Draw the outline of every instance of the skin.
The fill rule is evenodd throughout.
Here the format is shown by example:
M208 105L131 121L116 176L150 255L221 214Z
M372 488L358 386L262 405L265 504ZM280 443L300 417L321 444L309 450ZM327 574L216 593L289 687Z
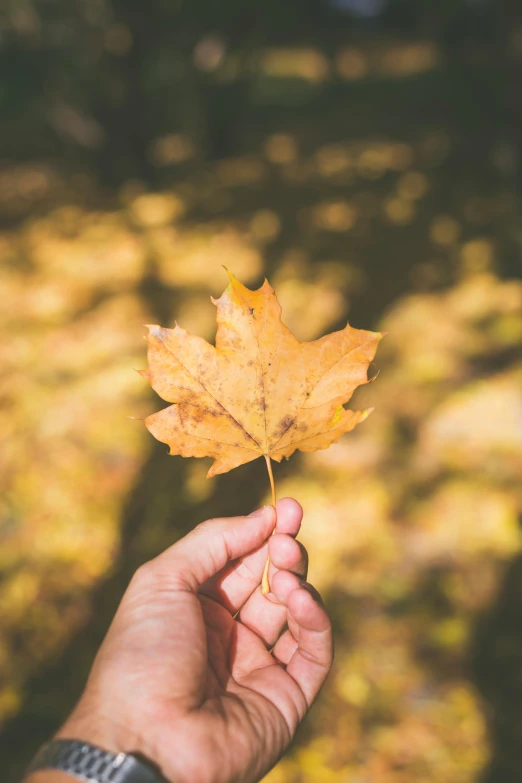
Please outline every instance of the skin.
M296 539L303 513L297 501L287 498L277 503L277 513L268 505L247 517L208 520L135 573L94 662L83 697L55 737L81 739L114 752L138 753L154 763L169 783L250 783L260 780L282 755L325 680L333 661L331 624L316 591L305 582L308 556ZM70 783L70 776L56 771L41 771L26 777L24 783ZM271 559L270 576L271 594L263 597L259 587L267 552Z

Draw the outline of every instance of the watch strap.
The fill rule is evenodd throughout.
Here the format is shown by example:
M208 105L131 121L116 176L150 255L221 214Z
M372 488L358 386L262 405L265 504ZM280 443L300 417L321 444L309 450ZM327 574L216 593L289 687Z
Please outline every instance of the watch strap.
M165 783L158 773L150 766L131 754L120 753L116 754L82 741L61 739L51 741L40 749L27 771L27 774L44 769L54 769L63 771L85 783Z

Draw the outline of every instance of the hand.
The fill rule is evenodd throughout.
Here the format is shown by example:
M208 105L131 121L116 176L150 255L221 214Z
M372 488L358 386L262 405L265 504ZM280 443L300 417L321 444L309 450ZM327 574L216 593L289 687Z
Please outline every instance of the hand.
M209 520L136 572L94 663L83 697L57 736L82 739L109 750L139 753L154 763L170 783L251 783L260 779L282 755L328 674L332 660L331 625L314 589L305 584L306 552L295 540L303 513L295 500L285 499L277 503L277 533L270 537L276 521L274 508L268 505L248 517ZM272 595L262 596L259 586L268 550L271 559L270 580Z

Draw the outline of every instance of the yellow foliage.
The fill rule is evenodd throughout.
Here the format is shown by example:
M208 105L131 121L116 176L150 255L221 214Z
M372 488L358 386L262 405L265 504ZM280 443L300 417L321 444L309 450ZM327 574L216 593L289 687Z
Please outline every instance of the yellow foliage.
M120 208L53 207L0 233L0 489L1 569L0 723L20 712L29 679L58 654L88 617L91 593L111 572L118 558L131 495L150 465L150 440L131 416L144 417L155 407L135 369L143 367L142 324L156 321L150 290L160 290L159 303L185 327L213 340L215 311L207 296L223 290L223 263L253 287L267 271L277 291L290 329L303 341L344 325L352 296L367 296L374 223L386 236L421 232L430 255L415 260L423 282L441 288L393 300L379 324L359 324L388 331L378 360L379 382L356 392L354 406L377 408L362 428L326 451L304 455L278 476L279 493L297 496L306 510L301 537L311 554L310 580L319 586L334 620L337 654L334 671L293 748L266 780L272 783L344 783L363 779L376 783L472 783L489 754L483 709L465 671L465 649L480 611L493 602L504 563L520 552L522 368L516 354L522 338L522 283L498 277L496 244L485 231L494 209L511 210L510 204L474 196L461 213L423 216L434 182L421 167L438 165L451 147L446 133L433 130L417 145L388 140L327 142L308 155L293 131L268 136L260 154L211 163L196 186L152 194L133 182L123 190ZM169 481L148 499L148 512L134 546L145 559L173 540L183 526L187 508L195 521L221 502L216 484L203 479L208 466L195 463L185 472L165 455ZM337 72L346 80L437 67L440 52L423 48L377 62L368 51L344 50L336 59ZM46 168L21 167L0 183L0 199L12 199L11 215L20 215L21 205L52 188L54 175ZM334 73L328 61L302 50L297 64L279 50L261 64L273 78L295 76L317 84ZM180 163L195 152L181 137L165 137L151 145L151 159L158 167ZM296 207L251 195L272 177L305 195ZM437 257L448 255L455 270L451 279L444 278ZM287 226L295 217L300 232L287 243ZM115 50L125 42L115 30L108 43ZM190 212L196 201L208 218Z

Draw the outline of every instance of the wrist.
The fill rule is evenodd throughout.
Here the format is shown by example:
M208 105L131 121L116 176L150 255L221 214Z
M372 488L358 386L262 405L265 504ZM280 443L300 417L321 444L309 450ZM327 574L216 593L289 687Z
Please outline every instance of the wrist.
M78 740L114 754L122 753L137 757L167 779L165 768L166 761L157 741L157 729L162 720L151 717L144 725L144 719L139 706L134 709L126 709L124 713L117 709L118 702L113 693L107 694L106 700L100 697L98 688L88 687L73 710L59 729L50 739L55 740ZM28 780L23 783L71 783L70 777L67 781L50 777L49 780Z
M112 720L107 719L104 715L85 709L79 704L52 738L55 739L71 739L83 741L115 753L128 753L138 749L134 747L133 738L124 726L120 726Z
M71 779L86 783L167 783L158 769L136 754L115 753L82 740L64 739L54 739L41 747L29 766L24 783L71 783Z
M133 727L132 715L128 715L126 720L119 720L117 716L109 716L106 711L97 706L93 701L84 694L81 700L59 730L53 736L52 740L74 740L83 742L114 754L121 753L134 756L140 759L146 764L161 774L160 763L149 743L144 742L142 734ZM50 778L49 781L28 781L28 783L62 783L61 779Z

